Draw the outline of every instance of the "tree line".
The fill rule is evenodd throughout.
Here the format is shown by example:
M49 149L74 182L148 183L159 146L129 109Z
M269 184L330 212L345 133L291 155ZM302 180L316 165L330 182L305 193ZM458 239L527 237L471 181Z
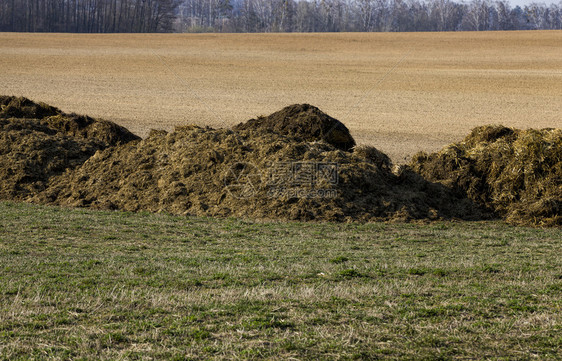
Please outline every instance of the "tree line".
M177 18L176 14L179 4L177 0L0 0L0 31L35 32L66 32L89 33L140 32L170 32L174 30L173 25Z
M430 31L562 29L562 3L549 5L535 3L522 7L518 6L512 7L507 0L473 0L466 2L447 0L0 0L0 31L104 33L123 32L347 32Z
M557 5L534 4L523 7L512 7L508 1L473 0L469 2L457 2L449 0L287 0L186 0L179 3L176 27L177 31L254 32L352 32L356 31L373 32L403 31L516 30L543 29L562 29L562 1Z

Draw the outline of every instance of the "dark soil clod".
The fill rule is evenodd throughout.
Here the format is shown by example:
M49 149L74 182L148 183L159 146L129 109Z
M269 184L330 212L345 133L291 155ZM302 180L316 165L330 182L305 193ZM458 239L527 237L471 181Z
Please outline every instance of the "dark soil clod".
M315 141L324 141L334 146L335 148L347 151L351 150L356 144L347 127L342 123L336 119L329 116L316 107L308 104L296 104L287 107L266 117L259 117L240 124L234 127L234 130L265 130L289 136L294 136L310 142Z

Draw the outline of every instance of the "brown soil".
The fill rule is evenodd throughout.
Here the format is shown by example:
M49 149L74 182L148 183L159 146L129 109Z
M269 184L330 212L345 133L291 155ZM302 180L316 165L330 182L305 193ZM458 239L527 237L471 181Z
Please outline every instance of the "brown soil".
M439 182L493 211L511 223L520 224L549 225L562 225L562 129L523 130L513 129L500 126L484 126L476 128L462 142L448 146L439 152L431 154L419 153L413 158L411 165L414 170L429 180Z
M230 129L216 129L194 125L178 127L173 132L153 131L143 141L115 124L82 116L64 114L57 109L23 99L2 99L3 110L12 104L12 109L0 118L0 170L0 198L72 206L213 216L232 216L257 219L348 221L394 220L487 219L495 212L511 221L550 225L560 224L560 145L560 130L522 131L493 127L476 129L464 142L433 155L420 154L410 166L394 167L385 154L370 146L350 147L354 142L344 125L310 105L293 105L269 116L251 120ZM506 175L506 168L523 167L525 176L514 180ZM497 185L499 193L487 193L490 184ZM510 212L510 203L522 205ZM499 194L505 195L500 203L496 202Z
M448 144L460 140L475 127L485 124L498 123L521 129L532 128L560 127L562 102L562 30L534 31L393 33L145 34L102 34L0 33L0 76L3 94L22 95L56 105L61 109L113 121L144 138L155 128L173 131L177 125L194 124L216 128L230 127L258 115L267 115L291 104L313 104L344 123L358 143L373 146L390 156L395 164L406 164L417 151L436 152Z

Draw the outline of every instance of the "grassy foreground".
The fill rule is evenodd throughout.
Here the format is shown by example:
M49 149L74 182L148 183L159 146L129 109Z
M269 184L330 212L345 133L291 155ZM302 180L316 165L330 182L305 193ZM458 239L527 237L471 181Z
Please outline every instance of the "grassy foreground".
M0 359L280 359L558 359L562 353L562 230L511 227L503 223L369 224L327 224L271 223L179 217L164 215L66 209L0 202Z

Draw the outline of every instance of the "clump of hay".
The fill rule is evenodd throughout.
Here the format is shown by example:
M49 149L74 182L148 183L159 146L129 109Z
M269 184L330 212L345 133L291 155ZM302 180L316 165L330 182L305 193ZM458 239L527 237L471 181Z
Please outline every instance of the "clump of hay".
M457 193L464 194L474 201L488 208L511 223L530 225L562 225L562 129L521 130L489 125L476 128L460 143L449 145L439 152L431 154L419 153L413 157L410 167L430 181L436 181L454 189Z
M59 109L41 102L37 103L30 100L24 97L4 96L0 96L0 119L5 118L31 118L40 119L49 116L56 115L62 113Z
M374 164L378 167L386 170L390 170L392 168L392 164L391 160L387 155L376 148L372 146L361 145L353 149L354 155L358 158L366 159Z

